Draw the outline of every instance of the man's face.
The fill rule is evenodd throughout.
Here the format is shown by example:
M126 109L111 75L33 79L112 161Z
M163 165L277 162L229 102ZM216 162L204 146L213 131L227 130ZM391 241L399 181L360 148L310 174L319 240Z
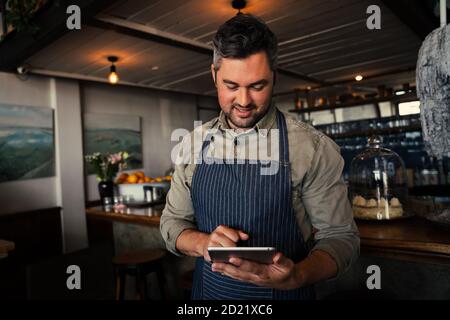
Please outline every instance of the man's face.
M217 74L216 84L219 103L221 108L227 117L230 127L247 129L253 127L265 114L270 106L273 84L273 73L270 68L268 58L266 52L258 52L244 59L223 58ZM213 77L215 77L214 66L211 66Z

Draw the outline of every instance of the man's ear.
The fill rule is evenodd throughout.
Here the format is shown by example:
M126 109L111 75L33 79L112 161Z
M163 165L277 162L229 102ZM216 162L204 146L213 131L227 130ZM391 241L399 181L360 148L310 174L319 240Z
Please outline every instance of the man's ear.
M217 71L215 69L214 64L211 64L211 71L213 79L215 86L217 86L216 81L217 75Z

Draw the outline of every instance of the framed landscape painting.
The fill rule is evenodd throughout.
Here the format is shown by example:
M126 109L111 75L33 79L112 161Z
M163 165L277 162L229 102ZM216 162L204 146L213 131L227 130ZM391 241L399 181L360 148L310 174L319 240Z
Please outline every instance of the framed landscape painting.
M41 107L10 105L0 103L0 182L48 177L55 175L54 144L54 122L53 109Z
M129 152L130 158L128 162L128 169L142 168L142 145L141 122L141 118L137 116L102 114L86 113L84 116L84 152L86 156L96 152L105 153L113 153L121 151ZM94 174L93 170L88 166L87 174Z

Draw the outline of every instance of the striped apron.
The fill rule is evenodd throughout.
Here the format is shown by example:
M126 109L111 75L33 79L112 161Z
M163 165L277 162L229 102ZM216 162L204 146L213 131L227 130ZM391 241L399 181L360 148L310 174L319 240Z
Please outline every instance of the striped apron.
M299 262L306 257L308 253L292 207L291 178L286 122L282 113L277 110L277 119L280 141L280 160L278 173L271 175L260 175L262 163L251 163L247 160L239 163L216 163L204 160L196 167L192 182L192 198L198 230L207 233L211 233L220 225L241 230L249 234L250 239L243 246L256 247L266 246L274 247L295 262ZM242 299L261 300L265 299L284 300L291 300L295 299L304 300L314 298L314 292L312 287L290 290L280 290L262 287L234 279L211 270L211 263L206 261L202 257L197 259L192 294L192 299ZM211 140L206 138L202 148L203 155L206 155Z

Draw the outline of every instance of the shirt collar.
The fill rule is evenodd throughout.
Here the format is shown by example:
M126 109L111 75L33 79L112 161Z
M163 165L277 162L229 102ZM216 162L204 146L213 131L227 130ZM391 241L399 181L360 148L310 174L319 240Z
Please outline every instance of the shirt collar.
M259 133L263 136L266 136L268 132L273 126L275 122L276 118L276 108L272 103L267 112L256 124L253 128ZM226 117L223 111L221 111L216 123L218 128L221 130L231 129L226 119Z

